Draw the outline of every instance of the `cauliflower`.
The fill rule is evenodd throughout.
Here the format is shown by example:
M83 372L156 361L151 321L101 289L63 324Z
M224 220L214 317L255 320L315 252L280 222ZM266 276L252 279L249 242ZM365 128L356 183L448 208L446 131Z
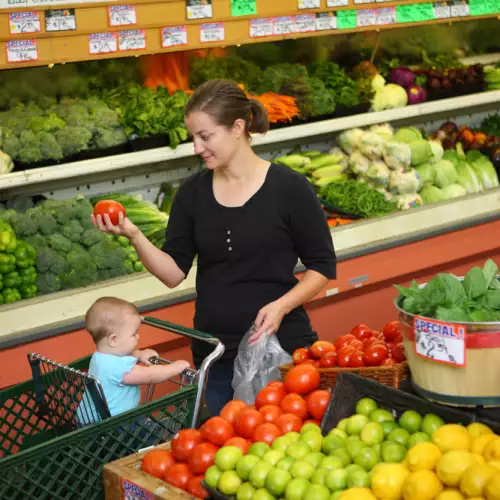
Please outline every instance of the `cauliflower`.
M374 160L380 158L383 154L385 141L384 137L373 132L365 132L361 137L359 143L359 149L361 153L369 159Z
M394 84L387 84L380 90L376 92L372 100L372 111L383 111L383 110L399 108L406 106L408 102L408 98L406 90L401 86Z
M354 150L358 148L360 139L365 133L362 129L358 128L354 128L343 132L337 137L337 141L339 145L347 154L351 154Z
M4 152L0 150L0 175L6 174L11 172L14 168L14 164L10 156Z
M392 171L390 175L389 184L390 191L394 194L401 195L417 193L422 187L422 182L420 176L413 167L408 169L403 169L396 171Z
M355 151L356 152L352 153L349 159L349 167L353 173L360 175L364 175L370 167L370 161L359 152Z
M398 169L410 166L411 164L411 147L407 144L395 141L389 141L385 143L384 152L384 160L388 167L392 169Z

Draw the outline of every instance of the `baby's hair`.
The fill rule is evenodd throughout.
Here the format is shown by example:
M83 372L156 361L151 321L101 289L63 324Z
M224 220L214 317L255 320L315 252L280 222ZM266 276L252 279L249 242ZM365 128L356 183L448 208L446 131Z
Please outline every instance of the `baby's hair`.
M86 327L96 344L116 331L118 325L123 321L125 311L134 314L139 314L135 305L122 299L111 297L101 297L91 306L86 315L85 321Z

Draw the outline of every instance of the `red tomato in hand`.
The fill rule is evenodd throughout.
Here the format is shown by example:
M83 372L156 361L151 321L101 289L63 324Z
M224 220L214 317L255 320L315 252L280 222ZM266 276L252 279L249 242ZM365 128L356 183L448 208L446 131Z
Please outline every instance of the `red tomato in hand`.
M362 340L366 339L371 337L373 333L371 329L366 325L362 324L358 324L351 330L351 334L355 336L357 339Z
M189 481L193 476L193 474L187 465L183 463L177 463L168 469L163 479L168 483L181 489L186 490Z
M252 442L264 442L271 446L271 445L277 437L281 437L282 433L281 429L276 425L272 423L264 423L258 426L257 426L253 433L252 438Z
M144 457L142 463L142 470L147 473L158 478L163 479L164 476L167 470L176 463L171 451L165 450L150 450Z
M219 448L219 447L209 442L205 442L207 443L202 443L196 446L191 453L188 461L190 470L195 474L204 474L209 467L215 463L215 456Z
M234 446L240 448L245 455L251 445L251 441L241 437L233 437L224 443L224 446Z
M295 393L290 393L283 399L280 406L284 413L292 413L296 415L303 420L307 418L308 414L307 405L305 401L299 394Z
M171 442L171 450L174 458L179 461L187 461L191 452L195 446L203 442L203 438L199 430L193 429L185 429L178 432L173 438Z
M220 413L220 417L224 419L233 424L239 412L248 407L243 401L239 400L232 400L226 404L223 408Z
M275 423L281 430L285 434L289 432L299 432L302 426L302 419L296 415L292 413L283 413L277 420Z
M292 358L293 364L297 365L302 363L309 359L310 359L310 357L307 349L303 348L299 348L294 351Z
M347 334L342 336L337 339L335 344L337 352L338 352L344 347L350 345L351 342L357 338L352 335L353 334Z
M388 341L394 341L400 334L400 322L398 321L391 321L384 326L382 332L384 336L384 338Z
M396 364L396 363L391 357L387 358L383 361L382 362L380 366L391 366Z
M373 345L366 348L364 355L364 360L367 366L379 366L382 362L390 356L388 350L385 346L379 345Z
M218 446L222 446L227 440L234 436L234 430L232 424L226 420L218 416L209 418L201 427L200 430L203 439Z
M404 345L403 343L399 343L394 346L394 347L392 351L392 358L398 363L400 363L406 360L406 355Z
M322 356L322 357L319 361L319 367L322 368L331 368L336 366L337 364L337 353L332 351L333 352L329 352Z
M317 367L306 364L302 364L293 367L287 374L284 381L285 388L288 393L292 393L305 394L317 389L320 383L320 375Z
M329 352L335 351L335 347L332 342L324 341L317 341L310 347L309 351L312 356L316 359L320 359L323 355Z
M259 411L255 409L248 409L242 411L238 416L235 422L235 429L237 434L242 437L250 439L252 436L253 432L257 426L263 423L263 418Z
M207 490L202 486L201 482L204 478L203 474L198 476L194 476L188 481L187 488L187 492L194 496L198 498L203 498L201 499L209 498L209 494Z
M355 351L350 357L349 359L348 366L352 368L364 367L365 365L364 359L364 355L362 351Z
M93 215L97 217L99 215L104 218L105 213L109 216L110 220L113 225L118 225L119 221L119 213L121 212L126 217L126 211L123 205L117 201L111 200L102 200L97 203L94 207Z
M259 409L259 412L262 416L264 422L275 423L278 418L282 413L282 411L280 407L275 405L265 405Z
M309 413L314 419L321 421L325 413L331 398L331 393L327 390L316 390L309 394L306 398L306 402Z

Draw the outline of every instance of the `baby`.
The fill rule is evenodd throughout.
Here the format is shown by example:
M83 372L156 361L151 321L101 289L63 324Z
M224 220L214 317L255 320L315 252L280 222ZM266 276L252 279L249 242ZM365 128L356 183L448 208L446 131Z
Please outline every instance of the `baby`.
M158 355L153 349L137 350L141 320L137 309L133 304L117 298L105 297L99 299L91 306L86 315L86 326L96 345L96 351L92 356L89 367L88 373L96 378L101 384L111 416L119 414L139 406L141 397L140 384L159 383L179 374L189 367L189 362L182 360L176 361L168 365L151 365L149 359ZM77 410L77 418L80 425L87 425L100 419L92 400L86 391ZM138 361L144 364L139 366Z

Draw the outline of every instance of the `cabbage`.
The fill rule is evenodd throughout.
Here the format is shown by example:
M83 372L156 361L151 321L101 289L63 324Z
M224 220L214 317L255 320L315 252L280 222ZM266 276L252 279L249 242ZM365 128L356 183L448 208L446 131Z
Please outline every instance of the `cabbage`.
M407 127L405 128L401 128L395 135L393 139L400 142L409 143L419 140L423 138L421 132L417 128L411 127Z
M420 176L424 186L432 185L435 183L436 175L436 168L435 164L431 162L428 162L415 168Z
M408 194L396 196L394 200L398 209L403 210L407 210L413 208L418 207L422 205L422 198L418 194L414 193L415 194Z
M435 183L438 187L442 189L447 186L454 183L458 180L458 174L455 167L451 161L447 160L442 160L437 163L435 168L436 172L436 178Z
M389 123L383 123L385 124L380 124L374 125L370 128L370 132L374 133L382 137L386 140L388 140L392 138L394 134L394 130L391 125L387 124Z
M430 139L429 144L431 147L432 152L433 156L433 160L436 162L440 161L443 158L444 150L440 142L435 140L431 140Z
M375 133L371 132L365 132L361 137L359 143L359 149L362 154L368 158L373 160L382 157L384 149L385 139L381 136Z
M409 145L404 143L392 140L387 142L386 142L384 150L384 160L388 167L394 169L399 169L411 165L411 150Z
M442 159L447 160L453 163L455 167L460 163L463 161L455 150L449 149L444 152Z
M399 195L416 193L422 188L422 182L418 173L413 168L409 168L391 172L389 182L390 191L394 194L399 194Z
M417 166L427 162L431 159L433 155L431 146L428 141L422 139L418 139L420 140L413 141L409 144L411 151L412 156L411 162L412 166Z
M495 169L493 165L485 155L481 155L481 157L472 163L471 166L476 173L484 189L490 189L499 186L499 180Z
M482 191L483 189L482 185L474 169L468 164L464 162L460 162L456 167L458 178L456 182L460 185L466 189L467 193L477 193Z
M450 199L462 197L466 195L467 195L467 190L459 184L454 183L449 185L442 189L442 191L447 199Z
M349 158L349 167L353 173L360 175L364 175L370 167L370 161L359 152L355 151Z
M444 201L446 197L442 190L434 186L426 186L419 193L424 204L430 204L439 202Z
M386 84L381 90L377 90L372 100L372 111L382 111L388 109L393 109L406 106L408 102L408 97L405 89L399 85L391 84Z
M355 128L343 132L337 137L337 141L339 145L347 154L352 154L353 150L358 148L359 141L365 132L359 128Z
M388 186L389 182L390 170L384 162L380 160L374 160L371 164L368 170L365 175L366 179L373 185L379 187L384 186Z

